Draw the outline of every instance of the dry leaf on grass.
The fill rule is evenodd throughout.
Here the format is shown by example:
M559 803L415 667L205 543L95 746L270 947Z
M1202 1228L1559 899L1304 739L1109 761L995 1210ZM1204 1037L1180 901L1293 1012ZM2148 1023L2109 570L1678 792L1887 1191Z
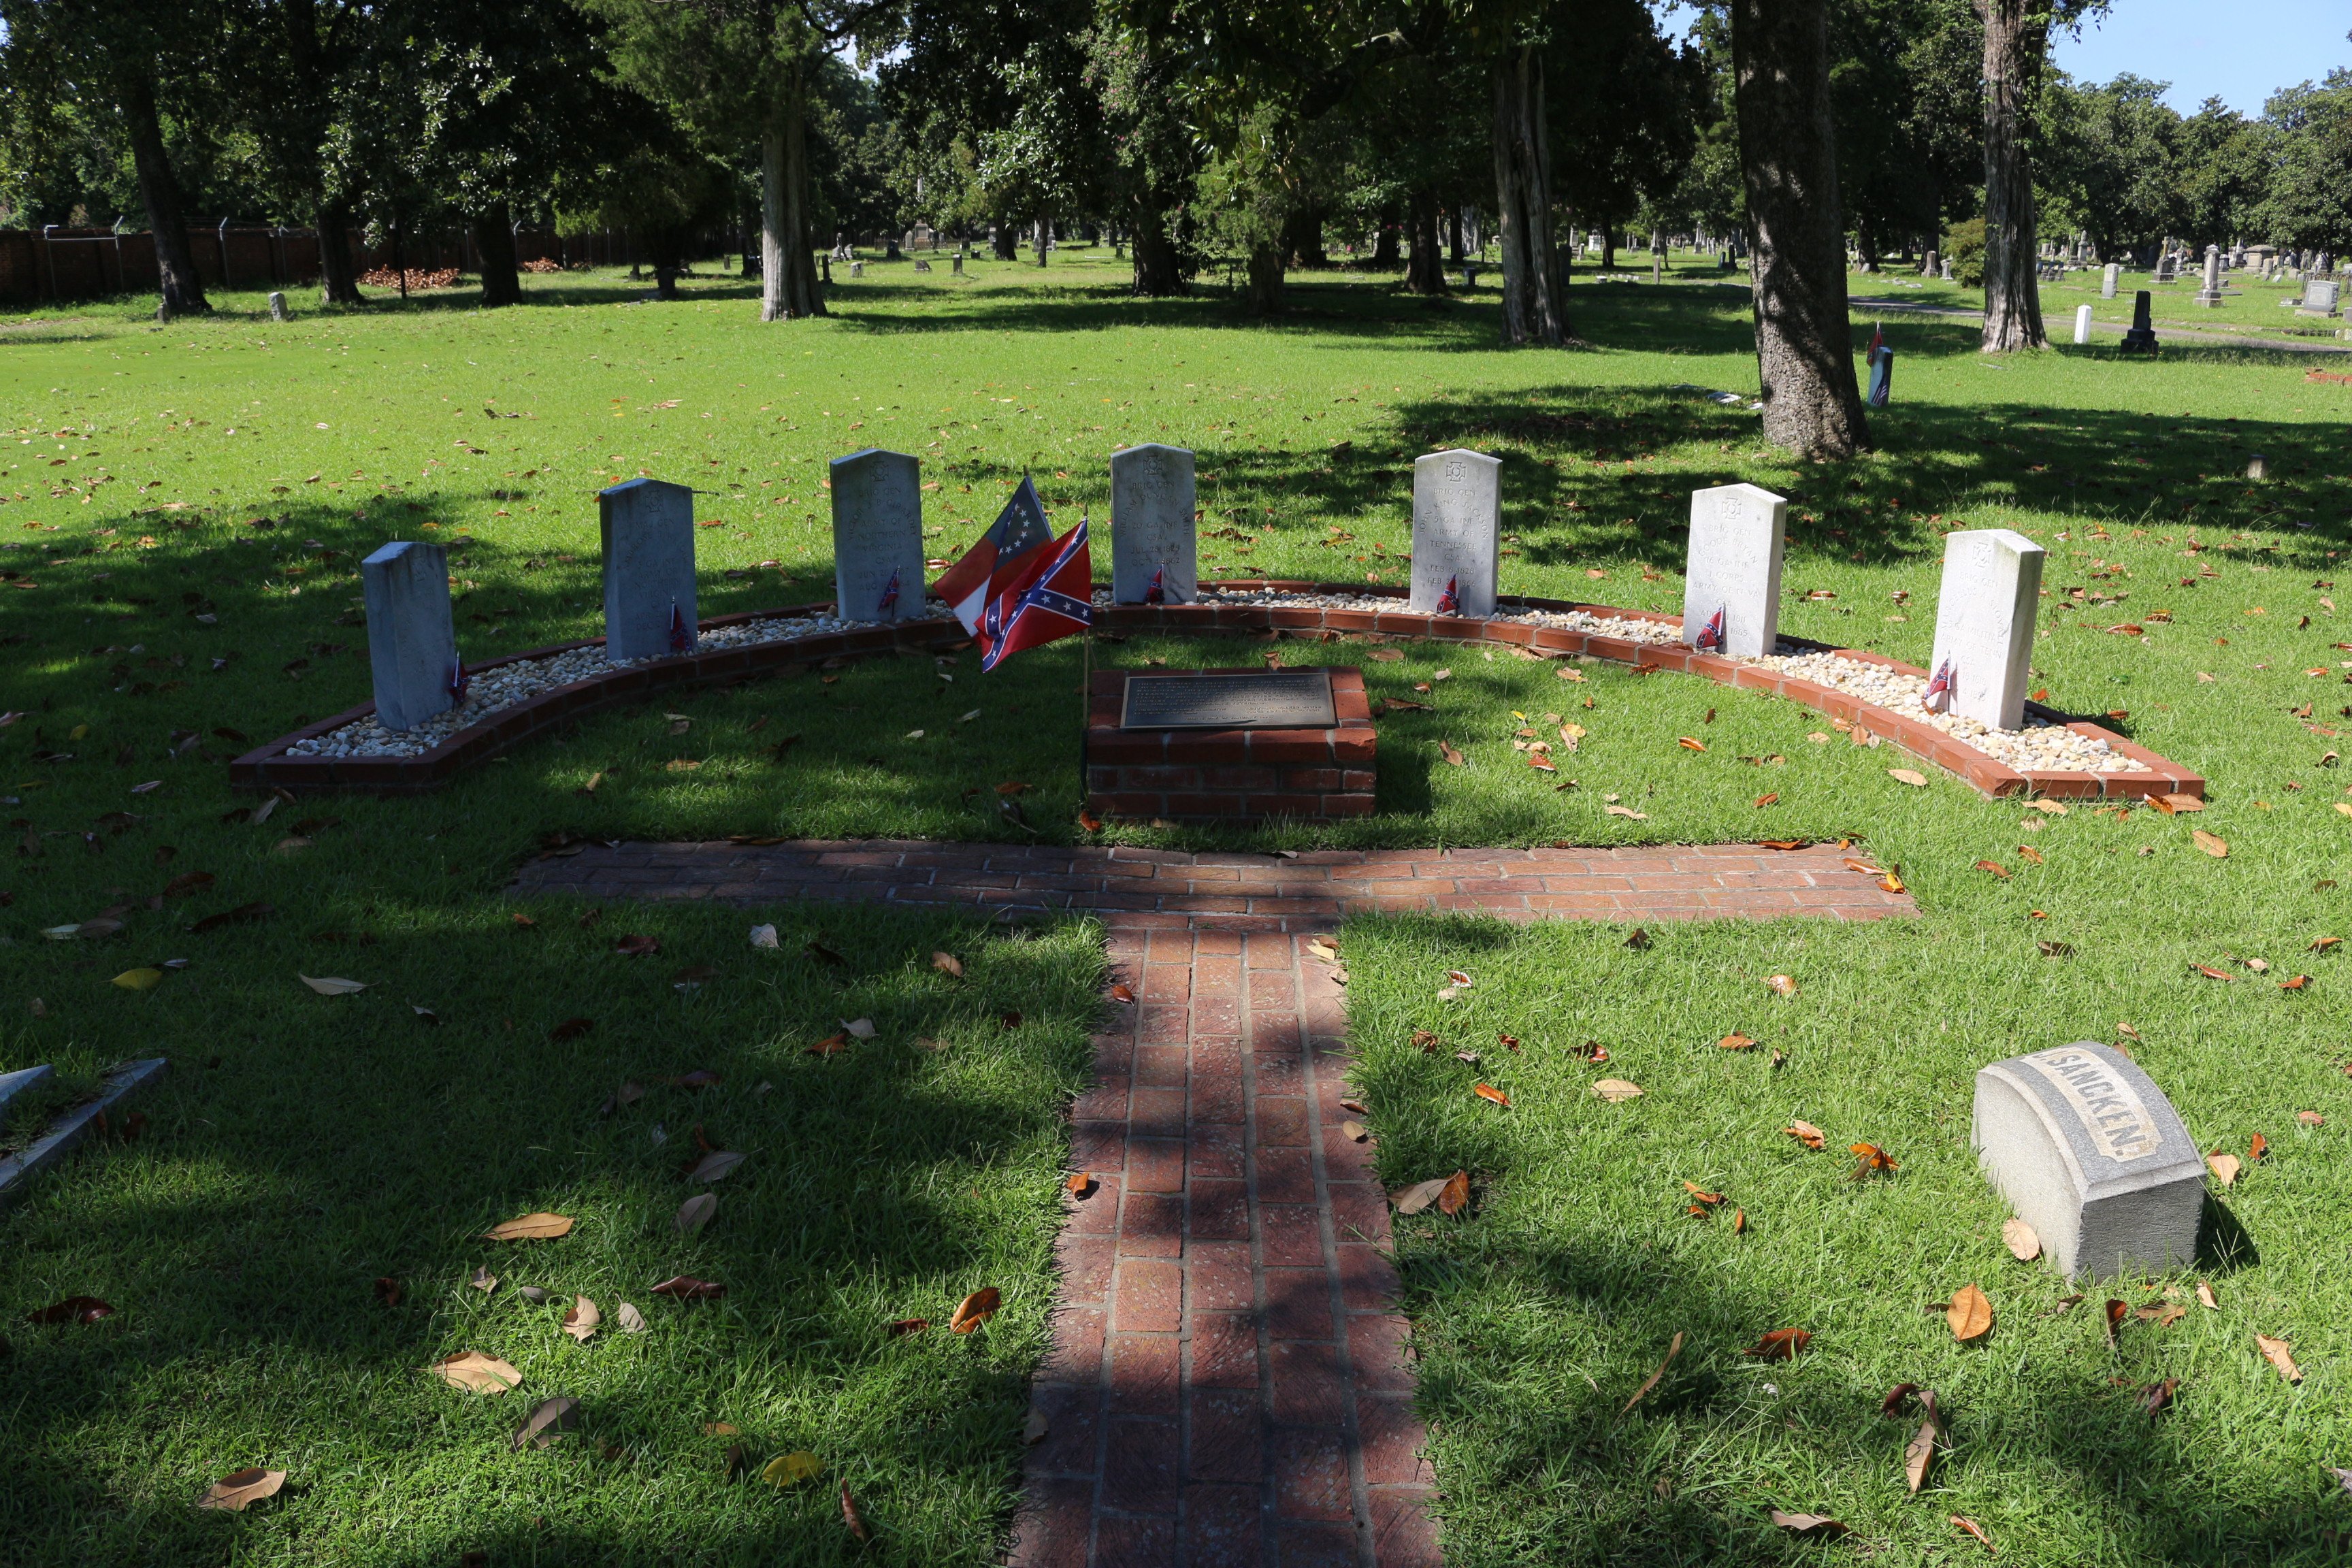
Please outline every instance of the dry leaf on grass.
M647 1324L640 1311L630 1303L624 1301L617 1305L614 1320L623 1332L635 1334L647 1331Z
M2144 1386L2137 1393L2138 1402L2152 1418L2170 1405L2179 1386L2179 1379L2168 1377L2162 1381Z
M1994 1317L1992 1305L1979 1287L1971 1282L1955 1293L1947 1309L1947 1321L1954 1338L1963 1343L1980 1338L1990 1330Z
M490 1274L487 1268L478 1266L468 1279L468 1284L474 1288L488 1293L494 1291L499 1282L498 1278Z
M1906 768L1895 768L1887 770L1888 776L1903 784L1916 787L1923 787L1928 783L1925 775L1916 770Z
M1685 1342L1684 1332L1678 1331L1674 1335L1664 1357L1659 1365L1641 1385L1621 1409L1621 1415L1629 1412L1643 1399L1662 1380Z
M1474 1092L1478 1097L1500 1107L1508 1108L1511 1102L1507 1093L1481 1080L1475 1085Z
M2197 1296L2201 1304L2210 1310L2219 1310L2219 1303L2210 1282L2200 1280L2197 1288Z
M750 944L756 948L766 949L776 949L781 946L776 927L772 924L760 924L750 929Z
M596 1332L602 1322L601 1311L591 1299L582 1296L575 1299L562 1321L562 1331L584 1344Z
M720 1283L704 1280L691 1276L679 1275L662 1281L652 1288L653 1293L668 1296L682 1302L704 1301L722 1298L726 1293L726 1287Z
M1768 988L1784 998L1793 997L1798 992L1798 984L1791 976L1785 974L1775 974L1768 978L1766 982Z
M1826 1143L1826 1136L1821 1129L1807 1121L1797 1120L1782 1130L1784 1133L1795 1139L1807 1149L1816 1151L1824 1150Z
M2118 1331L2128 1315L2128 1303L2117 1299L2110 1299L2105 1301L2104 1311L2105 1338L2111 1349L2116 1347Z
M1876 1173L1890 1172L1899 1169L1899 1163L1875 1145L1865 1142L1857 1142L1850 1146L1850 1152L1857 1157L1858 1164L1853 1178L1858 1180Z
M761 1471L761 1477L772 1486L783 1488L800 1484L822 1473L824 1465L813 1453L803 1450L786 1453L771 1461Z
M930 1320L916 1317L895 1321L887 1325L887 1331L891 1337L898 1338L927 1331L930 1326Z
M2192 830L2192 840L2196 847L2210 856L2218 858L2226 858L2229 853L2229 847L2226 841L2202 828Z
M555 1396L535 1407L511 1440L511 1447L518 1451L527 1447L544 1448L553 1442L557 1436L576 1427L579 1421L580 1400L571 1396Z
M465 1352L431 1363L425 1370L444 1379L451 1385L489 1394L500 1394L520 1384L523 1378L519 1370L501 1359L478 1352Z
M1989 1552L1994 1552L1995 1549L1983 1529L1973 1520L1957 1514L1948 1517L1952 1526L1983 1544Z
M288 1472L254 1468L239 1470L213 1483L195 1501L200 1509L242 1511L251 1503L275 1495L284 1485Z
M1766 1360L1792 1361L1808 1347L1811 1336L1809 1331L1796 1328L1770 1331L1762 1336L1757 1344L1743 1350L1742 1354Z
M840 1507L845 1525L855 1539L862 1544L870 1541L870 1533L854 1501L845 1479L841 1485L839 1495Z
M1449 1178L1432 1178L1398 1190L1389 1195L1397 1215L1410 1215L1421 1213L1435 1202L1449 1185Z
M1604 807L1604 814L1638 821L1648 821L1647 815L1633 808L1620 805L1609 805Z
M1850 1533L1850 1527L1830 1516L1807 1513L1790 1513L1775 1509L1769 1511L1771 1523L1798 1536L1811 1538L1840 1537Z
M576 1223L572 1217L546 1212L537 1212L499 1223L484 1235L484 1240L503 1241L559 1238L569 1234Z
M805 1054L823 1058L826 1058L840 1054L849 1048L849 1037L845 1033L836 1033L815 1043L806 1048Z
M689 1198L681 1205L675 1216L674 1226L679 1235L689 1235L698 1232L714 1217L718 1207L718 1199L714 1194L703 1193Z
M1442 1213L1449 1216L1460 1214L1466 1206L1470 1199L1470 1187L1466 1171L1458 1170L1444 1182L1436 1198L1436 1205Z
M2261 1352L2289 1384L2300 1384L2305 1374L2293 1359L2289 1342L2258 1333L2254 1336Z
M728 1151L715 1151L705 1156L688 1173L686 1179L692 1183L710 1183L724 1178L742 1163L746 1156L739 1152Z
M1450 743L1441 740L1439 743L1442 754L1448 764L1459 767L1465 765L1465 760L1464 754Z
M310 977L298 973L298 978L316 993L324 995L338 995L353 994L368 989L368 984L340 977Z
M2233 1185L2241 1171L2241 1161L2234 1155L2219 1152L2206 1155L2206 1163L2217 1181L2225 1188Z
M1621 1103L1641 1096L1643 1092L1640 1086L1621 1079L1610 1078L1596 1081L1591 1091L1597 1096L1612 1103Z
M163 979L163 971L152 967L141 967L127 971L113 977L111 984L118 987L136 992L142 992L153 989Z
M960 1334L971 1332L995 1313L1001 1307L1001 1292L996 1287L986 1287L967 1296L958 1306L950 1321L951 1331Z
M1906 1447L1905 1458L1906 1475L1909 1491L1916 1495L1925 1484L1944 1436L1944 1428L1933 1390L1922 1392L1921 1401L1925 1410L1923 1422Z
M1679 736L1676 744L1683 749L1694 752L1704 752L1706 749L1706 745L1696 738L1688 736Z
M1758 1042L1752 1037L1738 1032L1727 1035L1718 1041L1719 1048L1728 1050L1745 1050L1755 1046Z
M2021 1218L2012 1218L2003 1223L2002 1240L2013 1256L2021 1261L2032 1261L2041 1255L2042 1246L2039 1237L2032 1226Z

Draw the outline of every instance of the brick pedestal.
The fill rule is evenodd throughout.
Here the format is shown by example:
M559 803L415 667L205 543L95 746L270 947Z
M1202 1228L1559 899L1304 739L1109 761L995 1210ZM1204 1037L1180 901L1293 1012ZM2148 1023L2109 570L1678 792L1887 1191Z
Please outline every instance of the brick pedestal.
M1335 667L1329 670L1337 724L1330 729L1122 730L1119 723L1126 671L1097 671L1092 678L1087 747L1087 808L1096 815L1179 820L1247 820L1280 816L1316 818L1369 816L1374 808L1376 737L1360 670ZM1214 670L1219 674L1253 673L1246 670Z

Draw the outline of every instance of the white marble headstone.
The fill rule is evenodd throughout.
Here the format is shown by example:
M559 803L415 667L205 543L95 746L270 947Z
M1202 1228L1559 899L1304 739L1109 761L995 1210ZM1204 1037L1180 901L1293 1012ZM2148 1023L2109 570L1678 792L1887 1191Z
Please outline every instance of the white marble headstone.
M427 542L388 542L361 563L376 719L384 729L403 732L453 707L458 669L446 552L441 545Z
M1992 1063L1976 1075L1971 1142L1986 1176L2036 1233L2047 1256L2063 1275L2106 1279L2183 1268L2195 1258L2207 1169L2184 1124L2165 1095L2137 1065L2107 1047L2085 1041Z
M1114 603L1189 604L1197 598L1197 552L1195 456L1190 449L1158 444L1146 444L1123 449L1111 457L1111 532Z
M1491 616L1496 597L1499 538L1499 458L1462 448L1428 454L1415 461L1412 514L1412 560L1409 607L1417 614L1448 613L1475 617Z
M836 611L845 620L883 622L916 617L923 612L925 589L919 462L915 457L877 448L867 448L831 461L830 469L834 546L836 564Z
M2110 263L2104 266L2102 279L2102 298L2112 299L2116 297L2121 268L2119 264Z
M614 661L664 657L694 649L698 627L692 489L683 485L641 478L599 493L607 658Z
M2073 342L2077 345L2088 344L2092 340L2092 331L2094 316L2093 308L2086 303L2077 307L2074 317Z
M1948 534L1930 671L1929 706L2002 730L2017 730L2022 721L2044 556L2042 547L2014 531L1997 529Z
M1695 490L1692 495L1682 642L1703 651L1761 658L1775 653L1787 503L1785 499L1751 484L1742 483Z

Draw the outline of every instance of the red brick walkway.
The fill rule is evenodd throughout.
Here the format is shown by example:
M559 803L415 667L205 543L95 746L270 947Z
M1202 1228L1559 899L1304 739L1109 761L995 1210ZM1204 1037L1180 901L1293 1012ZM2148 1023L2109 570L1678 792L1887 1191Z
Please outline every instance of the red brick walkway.
M879 841L601 845L526 865L520 884L530 891L572 890L593 898L716 899L752 903L805 900L1100 912L1122 930L1186 930L1199 924L1231 932L1326 930L1355 911L1491 913L1507 919L1570 918L1649 921L1677 918L1812 916L1864 920L1916 912L1909 896L1886 894L1828 845L1782 852L1748 846L1303 852L1295 858L1139 849Z
M1344 1137L1345 1013L1342 990L1305 943L1354 910L1487 911L1515 920L1818 916L1859 920L1916 912L1826 847L1780 853L1751 847L1317 852L1290 858L1114 849L866 842L596 846L526 866L520 888L611 899L836 900L1103 914L1115 975L1136 994L1095 1039L1097 1082L1074 1106L1074 1163L1096 1176L1091 1195L1069 1201L1052 1349L1032 1394L1045 1434L1031 1448L1013 1568L1436 1568L1440 1561L1404 1319L1394 1311L1387 1203L1372 1178L1371 1150Z

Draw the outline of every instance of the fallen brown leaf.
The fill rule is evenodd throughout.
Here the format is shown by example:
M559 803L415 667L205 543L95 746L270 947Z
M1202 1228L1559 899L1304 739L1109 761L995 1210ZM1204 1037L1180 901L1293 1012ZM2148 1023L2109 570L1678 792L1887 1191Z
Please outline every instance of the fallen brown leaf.
M2004 1222L2002 1229L2003 1241L2014 1257L2021 1261L2032 1261L2041 1255L2042 1246L2039 1237L2032 1226L2021 1218L2013 1218Z
M1639 1086L1624 1079L1611 1078L1598 1080L1592 1087L1592 1093L1611 1103L1621 1103L1641 1096L1643 1092Z
M2206 1156L2206 1163L2217 1181L2225 1188L2233 1185L2241 1171L2241 1162L2235 1155L2216 1152Z
M2192 841L2199 849L2216 858L2226 858L2229 853L2229 847L2226 841L2202 829L2192 829Z
M576 1298L562 1321L562 1331L583 1344L596 1332L602 1322L601 1311L591 1299L582 1296Z
M2198 1298L2201 1304L2210 1310L2219 1310L2219 1303L2211 1286L2209 1281L2200 1280L2197 1288Z
M706 1192L688 1198L680 1206L674 1218L674 1227L679 1235L693 1235L705 1227L715 1215L719 1202L715 1194Z
M1985 1546L1989 1553L1996 1551L1989 1537L1980 1526L1971 1519L1956 1514L1949 1517L1949 1522L1956 1528Z
M1822 1130L1809 1122L1799 1120L1783 1129L1784 1133L1795 1139L1807 1149L1817 1151L1825 1149L1825 1135Z
M572 1396L555 1396L535 1407L511 1440L511 1447L518 1451L527 1447L545 1448L561 1434L572 1429L578 1426L580 1401Z
M953 978L962 978L964 972L962 962L953 954L939 950L931 955L930 964L932 968Z
M1963 1343L1978 1339L1989 1332L1993 1321L1993 1310L1990 1300L1977 1285L1971 1283L1961 1288L1952 1298L1947 1311L1947 1321L1954 1338Z
M1508 1108L1511 1102L1507 1093L1481 1080L1475 1085L1474 1091L1478 1097L1500 1107Z
M1785 974L1776 974L1769 977L1765 983L1768 988L1785 998L1792 997L1798 993L1798 984L1791 976Z
M862 1544L870 1541L870 1533L853 1500L845 1479L841 1485L839 1498L842 1515L845 1526L856 1540Z
M284 1485L289 1472L255 1468L239 1470L213 1483L197 1500L196 1506L201 1509L242 1511L251 1503L275 1495Z
M569 1234L576 1223L572 1217L545 1212L537 1212L502 1222L485 1233L484 1240L503 1241L559 1238Z
M2299 1384L2305 1375L2292 1357L2289 1342L2258 1333L2254 1336L2261 1352L2284 1380L2291 1384Z
M1450 1216L1461 1214L1470 1200L1470 1185L1465 1171L1458 1170L1444 1182L1435 1200L1440 1212Z
M465 1352L433 1363L425 1370L455 1386L489 1394L501 1394L520 1384L523 1374L506 1361L479 1352Z
M953 1331L960 1334L971 1332L983 1323L1000 1309L1002 1293L996 1287L986 1287L969 1295L960 1303L950 1320L950 1326Z
M1727 1035L1718 1041L1719 1048L1728 1050L1744 1050L1751 1047L1758 1043L1755 1039L1741 1033L1735 1032Z
M1921 1394L1925 1415L1921 1426L1906 1447L1905 1458L1906 1475L1909 1491L1916 1495L1925 1484L1944 1436L1944 1430L1933 1390Z
M1771 1522L1795 1535L1811 1538L1843 1537L1850 1532L1850 1527L1829 1516L1806 1513L1790 1513L1775 1509L1769 1510Z
M1409 1215L1423 1212L1440 1197L1450 1185L1450 1178L1432 1178L1398 1190L1391 1194L1391 1202L1399 1215Z
M1665 1356L1659 1365L1641 1385L1621 1409L1621 1415L1629 1412L1645 1397L1660 1383L1685 1343L1685 1333L1678 1331L1674 1335Z
M727 1288L720 1283L703 1280L690 1276L680 1275L666 1279L652 1288L652 1293L669 1296L682 1302L709 1300L724 1297Z
M1742 1354L1767 1360L1776 1359L1791 1362L1810 1345L1811 1331L1796 1328L1769 1331L1760 1338L1757 1344L1743 1351Z

